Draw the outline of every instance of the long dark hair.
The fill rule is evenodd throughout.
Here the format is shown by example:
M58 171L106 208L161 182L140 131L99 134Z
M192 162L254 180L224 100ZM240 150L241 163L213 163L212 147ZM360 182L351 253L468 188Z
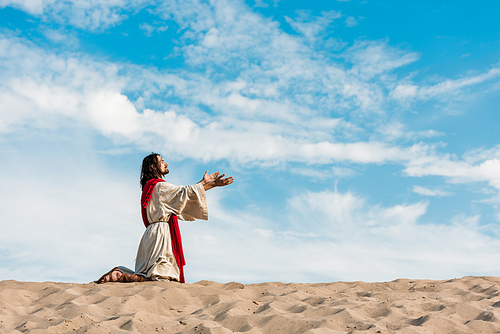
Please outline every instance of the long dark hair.
M160 155L153 152L147 156L143 159L140 180L141 188L144 188L145 184L151 179L162 178L163 176L160 171L159 162L158 158Z

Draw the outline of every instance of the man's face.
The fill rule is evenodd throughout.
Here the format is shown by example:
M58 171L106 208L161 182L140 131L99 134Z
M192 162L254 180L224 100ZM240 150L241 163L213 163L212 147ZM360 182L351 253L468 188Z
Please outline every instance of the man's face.
M159 166L161 174L164 175L168 174L169 172L168 167L167 169L168 165L161 156L157 156L159 162Z

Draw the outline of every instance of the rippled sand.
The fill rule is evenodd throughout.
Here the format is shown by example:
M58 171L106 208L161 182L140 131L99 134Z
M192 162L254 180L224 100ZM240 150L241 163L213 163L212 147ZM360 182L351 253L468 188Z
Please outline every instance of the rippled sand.
M130 332L153 333L338 333L500 333L500 277L466 277L458 279L438 281L402 279L384 283L341 282L314 284L286 284L278 282L246 285L234 282L224 284L208 281L202 281L192 284L166 282L87 284L57 283L50 282L40 283L9 281L0 281L0 333L121 333Z

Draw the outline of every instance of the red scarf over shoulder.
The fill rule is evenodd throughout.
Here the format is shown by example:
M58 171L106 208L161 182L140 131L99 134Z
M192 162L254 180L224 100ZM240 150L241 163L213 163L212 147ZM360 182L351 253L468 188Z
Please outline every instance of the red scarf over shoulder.
M177 263L179 268L180 276L180 282L185 283L183 267L186 263L185 262L182 245L181 236L177 216L172 214L169 220L170 232L172 244L172 249ZM144 224L146 228L149 226L149 222L147 218L147 214L146 209L148 203L152 196L153 191L155 186L158 182L166 182L162 179L150 179L145 185L141 197L141 209L142 217Z

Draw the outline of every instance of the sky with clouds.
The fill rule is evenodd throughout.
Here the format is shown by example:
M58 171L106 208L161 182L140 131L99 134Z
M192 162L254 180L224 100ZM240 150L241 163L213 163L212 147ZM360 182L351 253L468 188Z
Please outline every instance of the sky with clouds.
M185 269L188 283L200 280L255 282L385 281L403 277L441 279L473 275L499 275L500 271L500 47L500 29L497 18L500 7L498 1L402 1L183 0L155 1L139 0L0 0L0 280L90 282L117 264L134 268L135 252L144 229L139 212L139 175L142 158L152 151L161 153L169 165L168 181L175 184L196 184L207 169L235 176L235 184L208 192L210 220L181 223L187 265Z

